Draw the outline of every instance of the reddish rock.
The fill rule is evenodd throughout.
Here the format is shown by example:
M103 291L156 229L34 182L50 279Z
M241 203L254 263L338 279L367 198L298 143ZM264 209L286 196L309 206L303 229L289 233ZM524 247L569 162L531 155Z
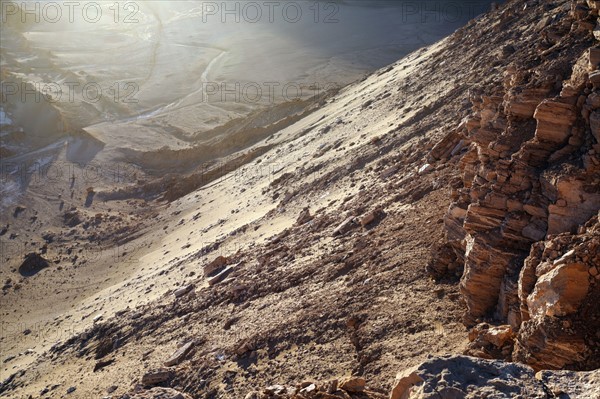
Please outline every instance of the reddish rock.
M219 256L216 258L211 262L204 266L203 270L205 276L209 276L213 274L224 267L228 263L228 259L223 256Z

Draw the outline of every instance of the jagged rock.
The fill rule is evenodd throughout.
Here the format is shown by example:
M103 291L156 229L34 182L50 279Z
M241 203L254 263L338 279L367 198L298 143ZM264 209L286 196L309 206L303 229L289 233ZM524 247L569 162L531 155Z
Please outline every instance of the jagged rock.
M207 280L209 286L213 286L221 282L233 272L238 265L234 265L228 266L217 274Z
M507 341L511 340L514 334L511 327L509 325L497 326L490 326L484 323L472 329L469 333L469 340L473 341L480 338L499 348L503 346Z
M429 153L428 158L429 162L432 163L439 160L447 159L456 154L463 149L466 145L465 137L460 133L459 128L450 132L440 141L433 147Z
M460 290L467 306L463 323L471 327L485 319L494 318L501 324L508 323L518 336L519 359L538 367L549 364L559 368L567 364L561 360L553 362L549 357L553 349L559 354L555 357L572 363L589 365L589 353L577 356L574 351L591 349L582 345L584 333L560 333L545 319L560 317L578 318L588 304L591 293L596 287L588 260L576 259L542 271L536 268L540 262L524 261L535 242L565 232L575 233L600 207L600 162L595 144L600 130L600 87L595 87L597 68L600 63L600 49L579 47L579 57L561 57L561 73L554 75L553 61L543 62L537 67L527 70L516 64L507 67L504 77L504 87L470 90L473 113L462 121L456 130L465 133L470 144L457 163L461 173L461 184L453 188L451 205L444 218L447 241L438 246L426 269L437 279L445 277L454 258L463 263ZM555 18L548 16L537 25L550 43L557 44L561 39ZM449 134L433 147L428 159L436 160L448 152L449 143L458 138ZM568 19L579 18L573 30L594 29L587 23L590 11L575 7ZM480 339L476 350L484 356L506 357L505 351L494 351L495 345ZM576 288L565 280L570 276L582 282ZM537 285L538 290L534 296L538 301L528 306L527 302ZM591 284L588 291L584 278L586 272ZM597 338L588 337L588 342L596 342ZM552 295L563 296L557 300Z
M167 369L160 369L145 373L142 378L141 381L142 384L148 386L160 384L169 381L173 378L174 374L171 370Z
M467 327L476 324L476 319L481 318L493 310L497 305L503 278L507 268L517 255L513 252L490 246L482 237L468 235L465 254L465 269L461 280L460 287L467 306L467 312L464 320Z
M229 260L225 257L223 256L219 256L216 258L211 262L204 266L203 270L205 276L209 276L213 274L227 265L228 261Z
M146 391L140 392L129 397L132 399L192 399L191 396L171 388L161 388L157 387Z
M164 362L164 365L168 367L176 365L182 362L192 349L195 345L195 341L189 341L183 345L173 353L169 359Z
M504 100L504 104L509 115L524 118L532 118L539 104L545 99L549 92L549 90L545 88L533 88L515 87L508 91Z
M463 354L471 356L475 356L488 359L497 359L510 360L510 356L513 348L515 335L510 325L492 326L486 323L481 323L469 331L469 344Z
M21 275L27 277L33 276L49 266L49 262L38 253L30 253L26 255L24 260L20 266L18 270Z
M364 378L356 377L352 377L354 378L349 378L341 381L338 386L340 390L341 389L353 393L357 392L361 392L365 390L365 385L366 383Z
M333 232L333 236L342 235L349 231L352 227L353 226L355 217L354 216L350 216L341 223L335 228Z
M296 225L300 226L312 220L312 217L310 213L309 208L304 208L301 212L297 220L296 221Z

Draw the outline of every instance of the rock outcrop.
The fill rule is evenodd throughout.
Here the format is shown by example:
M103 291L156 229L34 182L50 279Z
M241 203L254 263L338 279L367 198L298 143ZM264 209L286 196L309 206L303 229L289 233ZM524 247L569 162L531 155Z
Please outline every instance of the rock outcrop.
M569 234L585 231L584 225L589 219L592 232L600 205L600 144L598 140L600 95L595 79L598 67L598 53L592 33L599 12L594 1L585 6L573 1L569 9L566 4L547 7L546 22L534 28L550 42L538 44L538 48L525 50L519 59L508 66L502 80L504 87L474 87L469 94L473 112L434 147L429 154L429 162L456 163L461 174L452 187L452 202L445 217L447 241L439 247L428 269L437 280L461 271L460 287L466 306L464 322L469 328L485 321L510 326L518 338L514 357L539 369L571 366L586 369L594 366L589 361L591 353L597 353L597 337L590 337L584 325L572 324L563 318L584 317L593 325L591 310L585 307L586 302L597 297L598 285L593 275L598 259L584 254L569 262L549 263L543 247L558 245L553 239L559 233L562 241L585 240ZM484 337L474 337L470 350L493 357L506 358L507 347L496 347ZM590 240L588 252L596 245L591 233L582 233ZM561 257L571 249L567 246L562 252L554 251ZM488 334L486 328L475 328L482 334ZM507 5L503 13L510 13L512 8Z

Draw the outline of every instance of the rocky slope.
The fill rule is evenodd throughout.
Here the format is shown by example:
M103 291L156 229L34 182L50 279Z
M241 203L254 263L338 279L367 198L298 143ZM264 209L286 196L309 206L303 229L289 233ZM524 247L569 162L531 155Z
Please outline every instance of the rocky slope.
M594 32L598 15L596 2L514 0L475 20L438 44L417 52L338 92L317 110L246 150L248 159L197 190L198 180L190 174L191 189L168 185L163 197L173 202L143 204L156 210L151 229L140 228L130 243L139 265L112 263L105 270L128 271L118 284L91 292L59 316L39 316L46 327L58 329L74 320L68 336L53 341L22 330L0 341L12 358L4 362L0 393L10 398L37 397L160 399L219 398L489 398L592 398L599 395L599 372L537 371L544 369L592 370L599 367L599 289L600 181L596 75L599 61ZM5 317L27 304L26 295L46 288L42 281L57 270L50 266L4 290ZM451 355L461 352L486 359Z

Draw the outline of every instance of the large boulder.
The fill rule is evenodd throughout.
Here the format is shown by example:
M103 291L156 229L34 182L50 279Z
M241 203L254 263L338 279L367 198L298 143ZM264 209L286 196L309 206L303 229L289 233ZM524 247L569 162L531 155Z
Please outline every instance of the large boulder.
M464 356L445 356L431 359L414 368L398 374L390 399L477 399L481 398L494 399L522 398L533 399L547 399L542 382L536 380L534 370L527 366L518 364L487 360Z
M544 371L536 374L534 370L527 366L514 363L481 359L464 356L444 356L430 359L420 365L402 372L398 374L389 399L507 399L511 398L536 399L547 399L550 391L557 398L587 399L600 397L600 370L589 372L555 371Z

